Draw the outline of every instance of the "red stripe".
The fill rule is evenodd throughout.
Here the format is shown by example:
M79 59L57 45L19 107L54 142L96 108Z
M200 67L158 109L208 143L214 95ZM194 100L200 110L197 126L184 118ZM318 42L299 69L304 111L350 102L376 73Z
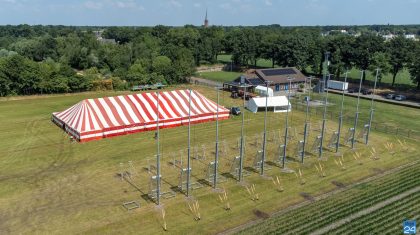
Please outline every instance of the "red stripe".
M194 104L195 106L199 111L200 112L203 114L205 114L209 112L204 111L198 104L192 96L192 93L191 95L191 100ZM186 92L188 97L190 96L189 94L189 90L188 92Z
M68 126L74 127L73 122L76 121L77 121L76 118L78 114L79 114L81 109L81 105L79 105L79 107L70 114L68 118L69 118L68 123L67 121Z
M144 123L145 121L141 115L139 111L135 105L129 97L130 96L123 96L123 100L124 98L125 100L130 106L137 118L139 119L140 123Z
M189 102L188 98L184 97L184 95L178 90L176 91L175 91L182 100L184 100L184 104L185 103L188 108L189 106ZM197 111L196 113L197 110L194 110L191 104L191 116L196 115L197 115ZM190 110L187 110L187 116L189 112L188 111Z
M178 111L174 106L171 101L167 98L168 92L164 92L162 93L161 94L161 95L163 98L168 104L171 109L177 116L177 117L181 117L181 115Z
M166 107L161 100L160 97L158 101L159 103L159 108L162 108L163 111L169 119L175 118L177 117L173 117L167 109L167 105ZM156 95L153 91L153 93L150 93L155 100L157 100L157 93ZM160 94L159 94L159 97L162 95Z
M101 113L103 117L107 123L109 127L113 127L114 125L111 121L106 111L105 110L105 109L99 101L99 99L95 99L93 100L96 105Z
M210 111L209 112L213 113L214 108L213 108L206 103L204 99L198 94L196 93L198 92L193 91L194 95L198 97L198 98L206 109Z
M103 99L111 110L112 113L117 122L118 122L119 126L121 126L125 125L125 124L120 116L120 115L117 110L115 106L112 103L109 98L110 97L105 97L107 98L103 98Z
M157 111L156 103L152 101L151 100L147 95L144 95L147 93L143 93L141 94L140 94L149 104L154 112L158 115L159 115L159 119L162 119L163 121L164 118L160 113L158 114ZM160 110L160 107L159 108ZM153 118L152 119L153 121Z
M136 123L132 118L128 111L126 106L122 103L118 97L114 97L114 99L121 108L126 117L130 124L132 124Z
M97 121L98 124L101 129L105 128L104 127L103 124L99 118L97 113L95 111L90 103L91 102L87 102L88 105L92 111L92 113L94 117ZM94 125L92 125L93 127L94 129Z
M172 92L168 92L168 96L169 94L172 98L177 104L180 109L182 109L182 112L187 115L188 115L188 110L186 110L183 106L181 102Z
M137 94L137 95L133 95L133 96L139 105L140 105L147 116L149 120L154 120L153 116L150 114L147 108L143 103L138 96L139 95L140 95L142 94Z

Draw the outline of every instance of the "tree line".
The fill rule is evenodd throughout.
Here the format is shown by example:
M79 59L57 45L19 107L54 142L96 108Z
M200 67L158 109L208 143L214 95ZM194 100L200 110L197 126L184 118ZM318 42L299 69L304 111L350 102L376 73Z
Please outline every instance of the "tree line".
M107 27L103 30L97 27L41 26L18 25L20 26L0 26L0 96L47 93L74 92L99 89L125 89L134 84L149 84L159 82L166 84L173 84L185 82L187 77L194 74L196 66L216 63L218 54L232 54L232 63L238 66L253 66L261 58L271 60L273 66L294 66L305 72L321 74L324 54L327 50L330 54L330 72L340 77L346 69L355 68L372 71L380 67L382 75L389 73L393 75L393 86L399 72L404 68L409 69L413 81L420 85L420 42L404 38L403 32L420 32L420 26L403 26L395 28L383 26L370 29L365 26L348 28L352 32L359 32L360 35L335 33L324 36L320 33L335 27L282 27L278 25L249 27L222 27L214 26L206 28L189 25L182 27L169 27L160 25L153 27ZM388 41L378 34L378 30L393 30L398 36ZM116 40L101 40L98 35L103 38Z

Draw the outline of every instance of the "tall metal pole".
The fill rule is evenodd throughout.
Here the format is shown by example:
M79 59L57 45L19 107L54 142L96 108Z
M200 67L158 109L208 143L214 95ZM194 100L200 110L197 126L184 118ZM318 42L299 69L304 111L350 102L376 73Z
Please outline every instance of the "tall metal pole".
M368 131L366 135L366 139L365 144L367 145L369 140L369 136L371 129L372 119L373 121L374 109L373 107L374 103L374 98L377 82L379 74L380 69L378 67L376 70L376 74L375 79L373 93L372 91L371 103L370 114L368 127Z
M219 151L219 87L217 87L217 98L216 117L216 139L215 150L216 148L214 167L214 177L213 188L216 189L217 181L217 171L218 167Z
M319 158L322 158L323 150L323 144L325 132L326 120L327 105L328 99L328 90L327 88L324 97L324 106L323 119L322 124L321 135L319 151ZM326 85L330 79L330 75L331 77L330 73L328 76L328 80L326 81Z
M160 143L159 122L159 92L157 92L157 163L156 161L157 169L157 190L156 189L157 195L156 194L157 199L157 204L160 205L160 185L161 181L160 170Z
M362 69L361 71L361 75L359 85L357 101L356 111L355 115L354 126L352 135L352 139L351 148L354 149L355 139L355 135L358 122L359 115L359 111L360 97L362 83L364 71Z
M289 104L291 105L290 99L291 81L294 79L289 77L288 78L289 83L288 90L288 101L286 113L285 133L284 140L283 155L282 168L285 168L286 154L287 145L288 131L288 124L289 108L290 108Z
M264 167L266 155L266 130L267 120L268 102L268 95L269 95L268 91L269 85L269 81L266 81L266 101L265 108L264 121L264 125L263 142L263 154L261 162L261 170L260 174L263 175L264 173Z
M345 89L343 89L342 94L341 105L339 119L338 129L337 142L335 144L335 152L337 153L339 149L340 138L341 136L341 132L343 120L343 109L344 105ZM348 76L349 71L346 71L345 74L345 78L344 82L346 85Z
M247 86L245 84L241 84L244 90L243 97L243 109L242 114L241 133L240 153L239 166L239 173L238 177L240 182L242 182L243 178L242 170L243 170L244 149L244 120L245 106L245 102L246 90Z
M191 169L190 164L190 157L191 150L190 146L191 128L191 95L192 91L193 90L189 89L189 111L188 118L189 116L188 129L188 140L187 165L187 179L186 194L188 198L190 191L190 173Z
M303 165L304 160L306 144L307 139L308 123L309 104L310 100L310 96L311 84L312 76L308 78L309 80L310 85L309 86L310 88L308 90L308 95L306 99L306 110L305 117L304 134L304 139L302 151L301 156L301 162Z

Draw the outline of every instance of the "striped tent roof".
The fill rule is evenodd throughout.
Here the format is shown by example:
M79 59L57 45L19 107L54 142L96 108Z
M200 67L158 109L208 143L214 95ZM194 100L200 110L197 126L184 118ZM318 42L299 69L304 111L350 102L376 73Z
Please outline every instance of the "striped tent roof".
M61 112L52 113L52 120L76 139L82 142L97 139L156 129L157 125L157 115L159 115L159 128L166 128L188 124L189 104L189 90L177 90L171 91L159 92L159 114L157 111L157 93L153 92L129 95L83 100L71 107ZM216 120L217 107L216 103L208 99L198 92L193 90L191 93L191 123L197 123ZM229 110L219 105L219 120L221 120L229 118Z

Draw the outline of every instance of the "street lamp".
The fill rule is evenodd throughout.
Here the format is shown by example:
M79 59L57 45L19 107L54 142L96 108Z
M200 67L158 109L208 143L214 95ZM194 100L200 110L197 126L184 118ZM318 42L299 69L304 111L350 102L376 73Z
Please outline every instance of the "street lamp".
M288 90L288 101L286 113L285 133L284 140L283 155L282 168L285 168L286 154L287 145L288 131L288 118L290 106L291 106L290 97L291 83L294 78L288 77L287 79L289 83Z
M379 74L380 69L378 67L376 70L376 74L375 78L374 87L372 94L371 101L370 115L368 127L368 132L367 130L365 143L367 146L369 139L369 135L371 130L371 126L374 112L374 107L373 109L374 102L374 98L377 82Z
M239 168L238 178L239 182L242 182L243 178L243 169L244 149L244 121L245 105L246 93L246 89L251 85L246 84L245 82L245 78L242 74L241 79L241 81L238 87L243 88L243 104L242 117L241 130L240 149Z
M260 174L263 175L264 173L264 167L266 155L266 134L267 118L268 104L269 88L269 84L272 82L267 80L265 81L266 85L266 101L265 108L264 121L264 125L263 142L263 153L261 161L261 170Z
M363 75L365 71L363 70L361 70L361 75L359 85L357 100L357 103L355 117L353 130L352 137L351 149L354 149L355 141L355 136L357 124L358 124L359 112L360 96L362 83L363 79Z
M341 104L339 120L338 131L337 138L337 142L335 144L335 152L338 153L340 140L342 126L343 120L343 110L344 104L345 90L343 87L342 95ZM347 78L348 78L349 71L346 71L345 73L345 77L344 84L348 83L347 82Z

